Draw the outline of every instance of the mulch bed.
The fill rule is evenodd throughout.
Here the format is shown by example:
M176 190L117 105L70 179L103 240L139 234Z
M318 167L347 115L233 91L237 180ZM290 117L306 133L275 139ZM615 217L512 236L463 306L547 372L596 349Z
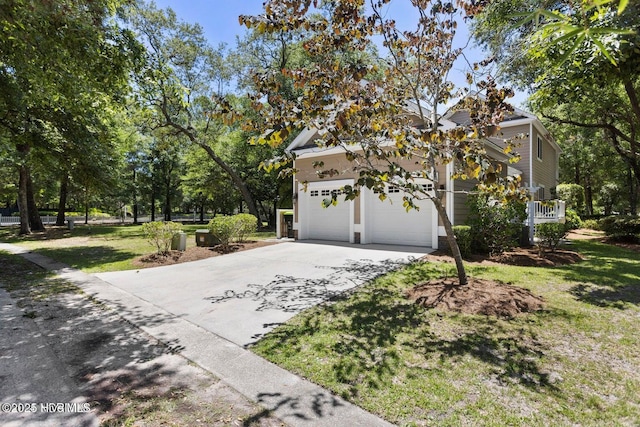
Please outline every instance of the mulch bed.
M525 289L494 281L473 278L469 278L468 284L464 286L458 285L457 279L437 279L418 285L407 291L408 298L425 307L470 314L479 314L507 318L512 318L519 314L533 312L544 308L544 300Z
M495 281L473 278L469 278L468 284L460 287L457 279L438 279L420 284L407 291L407 297L424 307L471 314L477 314L507 318L511 318L522 313L531 313L544 308L544 300L525 289ZM464 262L481 265L510 265L532 267L549 267L572 264L585 260L579 253L564 249L558 249L554 252L541 253L536 247L519 247L499 255L484 255L474 254ZM423 257L423 261L454 263L451 255L444 251L436 251Z
M136 267L143 268L147 268L174 264L199 260L217 256L229 253L242 251L275 244L277 242L259 241L250 241L241 243L235 243L229 246L228 250L224 250L221 246L207 247L191 247L184 251L171 251L166 254L159 254L155 253L137 258L133 263Z
M582 261L584 258L578 253L573 251L562 249L558 249L554 252L548 252L541 254L537 248L533 247L527 248L515 248L502 254L492 256L483 254L476 254L472 255L464 261L484 265L510 265L532 267L549 267L572 264ZM453 263L453 258L446 251L436 251L423 257L424 261Z

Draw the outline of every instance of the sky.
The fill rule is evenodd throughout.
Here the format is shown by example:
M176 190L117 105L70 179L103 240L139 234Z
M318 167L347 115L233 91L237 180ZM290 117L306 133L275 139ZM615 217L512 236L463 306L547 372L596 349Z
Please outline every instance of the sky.
M238 15L257 15L263 11L263 0L154 0L159 8L169 7L175 11L179 19L191 23L197 23L201 25L211 46L216 46L222 42L232 49L235 45L236 37L245 34L246 28L238 23ZM410 24L414 12L408 0L393 0L387 7L387 13L396 19L399 29ZM455 66L452 80L459 86L464 86L465 75L462 64ZM484 56L480 49L473 48L466 53L471 62L483 60ZM468 36L464 23L460 25L457 36L461 40L466 40ZM525 94L516 94L516 97L511 99L511 103L519 107L525 99Z

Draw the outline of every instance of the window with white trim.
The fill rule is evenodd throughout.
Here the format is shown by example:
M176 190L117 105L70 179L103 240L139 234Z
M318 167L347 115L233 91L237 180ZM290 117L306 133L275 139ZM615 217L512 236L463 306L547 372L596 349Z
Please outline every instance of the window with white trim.
M315 197L319 195L319 194L318 190L313 190L310 193L310 195L311 197Z
M421 187L423 191L428 192L433 191L433 184L431 183L427 183L429 184L421 184Z
M537 158L540 160L544 159L543 158L543 141L541 137L539 135L537 138Z

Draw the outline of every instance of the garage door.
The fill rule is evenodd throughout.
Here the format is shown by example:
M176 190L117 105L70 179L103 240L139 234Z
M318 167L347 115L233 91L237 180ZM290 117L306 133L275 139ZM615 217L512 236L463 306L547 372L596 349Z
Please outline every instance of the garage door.
M403 205L403 193L398 188L390 187L387 191L387 197L386 201L380 201L377 194L371 193L370 200L367 207L369 223L370 239L372 243L425 246L432 247L433 223L433 203L428 200L415 201L420 210L411 209L408 213Z
M350 233L350 215L353 202L346 202L339 196L337 205L324 208L322 202L325 199L330 199L332 192L340 192L340 187L345 184L340 184L327 182L320 185L312 183L306 191L302 193L307 202L303 205L307 208L301 214L303 221L306 221L305 228L307 232L303 238L324 240L341 241L349 241Z

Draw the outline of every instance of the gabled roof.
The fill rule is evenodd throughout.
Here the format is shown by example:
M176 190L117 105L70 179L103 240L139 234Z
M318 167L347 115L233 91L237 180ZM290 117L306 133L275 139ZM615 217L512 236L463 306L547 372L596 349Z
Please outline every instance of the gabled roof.
M499 124L502 128L521 125L524 124L531 124L536 127L541 134L546 135L549 142L559 154L562 150L555 141L554 139L536 115L521 109L514 107L514 112L506 116L504 120ZM469 113L463 109L449 111L444 117L452 121L458 125L464 126L470 124L470 120Z

